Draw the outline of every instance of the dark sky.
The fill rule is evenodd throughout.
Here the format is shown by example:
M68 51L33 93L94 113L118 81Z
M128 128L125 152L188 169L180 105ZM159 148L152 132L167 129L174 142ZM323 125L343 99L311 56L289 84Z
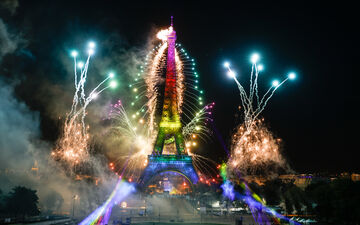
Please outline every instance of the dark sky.
M41 111L43 138L52 140L57 129L54 121L47 116L43 104L30 96L36 87L36 73L41 70L52 81L64 79L55 74L62 71L58 64L51 61L59 51L64 49L64 43L72 42L71 36L82 36L97 39L114 33L121 37L120 41L128 46L143 46L152 28L168 26L170 14L175 17L175 27L179 40L196 60L201 82L208 102L216 101L215 120L216 127L228 146L230 142L229 137L239 120L235 116L240 100L237 88L234 82L226 77L222 66L223 60L229 60L242 72L250 71L249 56L255 51L261 54L266 70L264 77L260 82L268 84L274 76L282 77L290 70L295 70L298 74L298 79L280 88L263 114L272 131L284 141L284 153L295 170L301 172L329 171L334 172L347 171L359 171L359 163L355 155L359 148L353 145L357 140L359 121L355 110L359 97L354 88L356 82L353 78L352 64L354 57L353 35L347 31L358 29L350 13L352 6L306 3L290 1L282 3L251 1L237 1L231 2L219 1L212 3L206 2L186 3L179 1L168 1L164 3L144 3L137 1L73 1L20 1L16 13L12 15L1 10L0 15L6 23L27 39L26 52L33 58L18 62L16 57L5 59L1 74L11 74L8 69L4 72L5 65L14 70L22 69L23 79L29 82L17 89L18 95L34 110ZM226 156L216 136L213 141L205 147L206 154L219 161Z

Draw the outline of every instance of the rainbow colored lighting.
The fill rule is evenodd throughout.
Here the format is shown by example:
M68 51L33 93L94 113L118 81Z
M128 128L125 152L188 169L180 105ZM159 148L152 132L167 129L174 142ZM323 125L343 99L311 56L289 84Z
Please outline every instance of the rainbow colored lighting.
M192 164L192 157L187 155L160 155L162 156L148 155L148 164L142 175L141 180L142 185L147 185L151 180L154 176L154 174L160 174L167 171L175 172L184 177L192 184L196 184L198 181L198 176Z
M167 46L166 74L164 100L161 119L157 136L152 154L148 156L148 164L143 173L140 179L142 184L146 186L151 181L155 175L169 171L177 173L185 177L192 184L196 184L198 181L198 177L192 163L192 156L188 156L188 151L185 144L182 125L180 118L181 106L183 101L182 96L184 88L182 83L184 78L182 70L177 70L179 65L181 68L182 63L179 59L178 53L176 51L176 33L173 28L173 24L172 22L170 28L159 33L157 37L166 42ZM175 141L176 151L177 154L173 155L163 155L164 144L169 144ZM197 131L201 130L200 126L196 126L190 121L190 125ZM189 130L189 127L185 126L185 130ZM201 97L199 104L202 104ZM195 146L196 142L193 142L193 146ZM182 48L181 52L185 52ZM177 86L179 91L179 94L177 91ZM203 114L203 111L198 112ZM188 131L185 135L189 133Z
M221 187L223 190L223 195L232 201L236 199L238 199L242 200L248 205L252 212L255 221L259 222L259 224L264 224L260 221L264 219L264 218L261 214L265 213L270 217L277 218L275 219L290 221L288 218L278 213L274 210L266 206L265 204L260 197L256 193L252 192L248 186L243 182L240 183L240 187L243 189L245 194L241 194L241 193L235 191L233 185L229 180L225 180ZM299 225L301 224L294 221L291 221L294 224Z
M81 225L106 224L108 224L108 220L109 220L112 208L114 205L120 203L124 198L130 194L135 191L135 187L132 185L120 179L119 179L114 190L110 195L103 205L99 207L81 222L78 224Z
M177 86L176 64L175 59L176 33L171 24L165 35L166 39L165 39L163 34L161 39L163 40L167 40L168 49L167 60L167 64L164 99L162 114L161 120L159 125L159 129L154 149L153 154L157 155L161 155L162 153L166 137L167 136L172 135L175 137L175 141L177 152L180 156L186 154L184 140L182 133L182 126L180 120L180 116L178 112L177 95L176 84Z

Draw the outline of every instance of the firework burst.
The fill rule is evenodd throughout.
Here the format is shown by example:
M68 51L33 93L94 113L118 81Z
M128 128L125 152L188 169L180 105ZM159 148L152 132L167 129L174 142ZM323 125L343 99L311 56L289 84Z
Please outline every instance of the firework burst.
M86 62L77 61L78 53L73 50L71 54L74 59L74 76L75 92L70 112L66 116L60 138L58 140L54 149L51 154L54 159L63 163L73 168L80 163L87 161L89 158L89 150L88 152L89 144L89 127L85 122L85 118L87 113L86 110L89 104L101 94L102 92L111 87L116 87L116 83L113 79L115 74L111 73L101 82L87 95L85 92L85 86L87 78L88 70L91 57L94 53L95 44L91 41L88 46L88 52Z
M250 77L250 85L248 93L242 84L237 79L235 71L232 70L228 62L224 63L224 66L228 69L227 73L229 77L233 78L237 85L239 90L243 112L243 123L239 125L236 132L232 138L232 146L231 155L228 162L229 168L236 169L244 174L252 173L257 173L258 171L271 166L287 169L288 167L280 152L280 139L276 139L270 130L265 126L263 119L259 119L260 115L277 89L287 81L295 79L295 73L289 73L287 77L280 82L276 80L273 81L271 86L262 97L259 93L258 86L258 81L259 73L263 70L263 66L261 64L257 64L260 57L258 54L253 54L251 58L252 66Z
M140 66L139 71L133 79L133 82L129 86L133 95L133 99L130 104L130 107L126 111L121 101L112 106L110 115L114 123L113 127L118 139L124 140L127 144L129 151L124 154L124 150L118 157L118 160L125 160L124 167L117 172L120 174L129 177L138 177L141 173L142 169L147 165L147 156L152 153L155 139L157 135L158 113L161 94L163 91L165 78L167 51L168 45L166 41L168 33L172 31L172 26L170 28L159 32L157 36L162 42L155 47L146 55L144 64ZM204 104L203 90L199 88L199 76L195 69L195 60L190 57L181 44L176 44L175 56L177 80L176 85L177 107L182 119L184 140L187 144L187 153L197 155L191 152L191 148L196 148L198 143L198 139L205 140L210 133L206 125L212 120L211 116L214 103L207 105ZM175 152L174 143L174 137L165 140L164 154ZM204 159L198 159L200 163Z

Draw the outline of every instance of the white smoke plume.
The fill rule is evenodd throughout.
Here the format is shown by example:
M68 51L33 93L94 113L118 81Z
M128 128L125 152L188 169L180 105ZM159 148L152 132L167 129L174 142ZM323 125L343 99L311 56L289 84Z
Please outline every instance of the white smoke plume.
M0 4L0 8L3 8L10 12L13 15L14 14L19 6L19 1L17 0L1 0Z
M104 196L111 191L112 184L116 182L116 178L105 173L101 169L101 163L97 162L98 167L97 171L99 183L97 187L92 181L89 182L85 179L77 180L66 176L48 156L51 149L50 145L40 139L41 135L40 128L39 113L31 111L25 104L17 99L14 94L14 85L1 79L0 80L0 120L0 189L6 194L12 187L20 185L37 190L39 197L42 212L63 213L70 213L73 201L73 196L77 195L82 200L77 203L81 205L82 212L77 212L84 215L90 211L97 207L98 202L102 200Z
M7 26L1 18L0 19L0 62L2 58L2 57L6 55L14 52L17 48L21 40L18 36L8 31L8 27Z

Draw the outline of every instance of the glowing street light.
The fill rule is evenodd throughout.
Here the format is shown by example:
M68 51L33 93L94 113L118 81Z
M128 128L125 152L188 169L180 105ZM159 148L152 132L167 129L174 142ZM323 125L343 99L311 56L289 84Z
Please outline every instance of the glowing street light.
M126 203L125 201L121 203L121 207L123 208L127 208L127 201Z
M228 62L224 62L224 67L228 68L230 65L230 63Z

